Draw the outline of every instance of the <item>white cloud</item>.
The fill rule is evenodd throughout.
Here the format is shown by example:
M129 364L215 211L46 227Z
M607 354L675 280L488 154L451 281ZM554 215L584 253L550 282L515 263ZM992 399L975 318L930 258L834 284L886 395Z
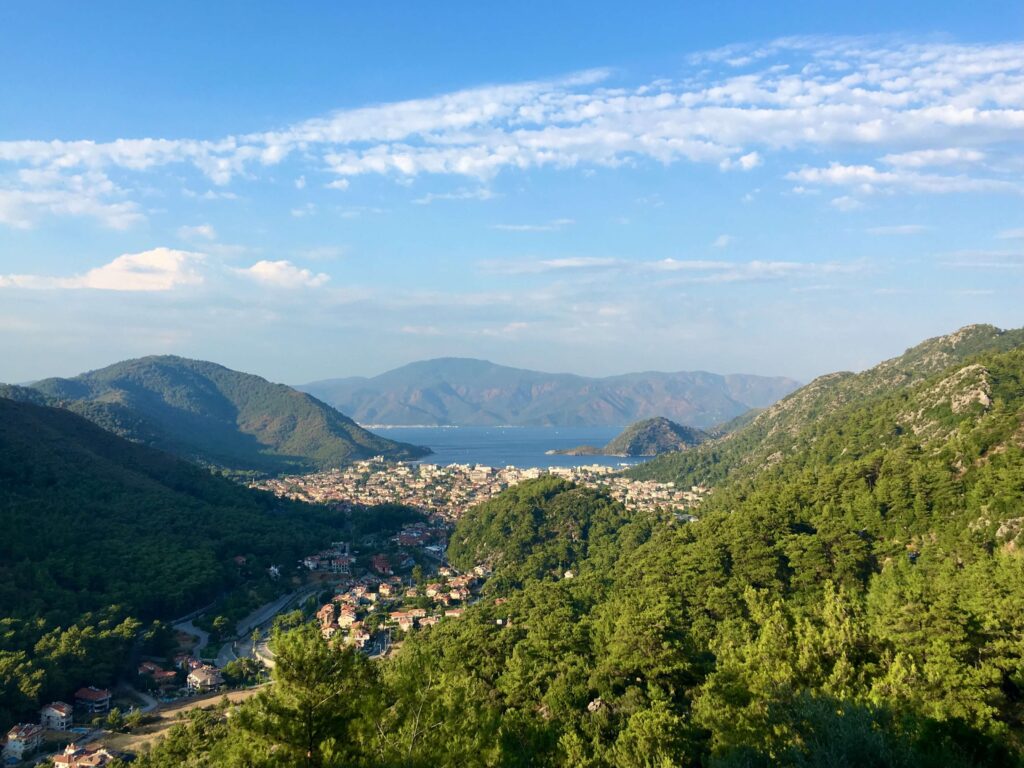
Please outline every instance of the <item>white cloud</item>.
M29 227L42 215L89 215L110 226L125 227L142 217L138 207L104 175L112 168L137 175L174 164L191 165L220 188L241 175L251 179L285 159L334 173L337 187L355 175L376 174L407 181L422 175L447 175L485 181L504 171L537 168L614 167L646 161L713 163L725 169L752 170L769 153L779 151L845 152L862 147L883 153L881 164L889 170L837 161L829 168L862 169L845 175L850 183L913 192L977 191L1012 192L1020 188L984 162L989 155L1020 145L1024 124L1024 43L985 44L909 43L867 38L804 37L779 40L759 46L732 46L728 55L705 51L690 58L691 69L675 80L660 80L629 87L612 86L608 70L594 70L556 79L478 87L431 97L343 110L299 122L280 130L205 139L170 138L58 141L0 141L0 223ZM447 199L488 199L489 190L422 195L417 202ZM954 166L956 175L915 173L922 168ZM848 183L822 178L804 183Z
M432 326L403 325L400 330L404 334L434 336L441 335L441 330L436 326Z
M504 231L521 232L540 232L557 231L563 229L576 223L573 219L565 218L561 218L542 224L499 224L493 225L493 229Z
M235 270L239 273L262 284L287 289L320 287L330 280L329 276L324 273L314 273L308 269L298 267L286 260L273 261L267 260L261 260L248 268Z
M485 201L494 198L495 194L489 188L480 188L476 189L460 189L450 193L429 193L412 201L419 205L428 205L435 201L466 200L476 200Z
M861 263L773 261L760 260L742 261L691 259L630 260L600 257L567 257L567 258L527 261L519 260L497 261L493 260L482 262L481 266L488 272L509 275L538 275L563 272L584 272L613 275L617 281L628 277L648 281L655 275L683 283L716 283L775 280L793 276L831 274L860 272L863 267Z
M939 166L977 163L983 161L986 156L983 152L971 149L955 148L947 148L945 149L927 149L887 155L881 158L882 162L895 166L917 168L931 166Z
M735 239L732 235L722 234L715 238L715 239L711 244L712 247L717 248L725 248L732 244L735 240Z
M861 208L865 205L862 201L850 196L843 195L832 199L829 203L831 206L843 212L850 212Z
M207 223L194 226L185 226L179 227L178 232L179 237L188 240L202 239L210 241L217 239L217 234L213 225Z
M1001 231L997 233L996 238L1004 240L1011 239L1024 239L1024 228L1015 228Z
M897 225L872 227L865 230L868 234L881 236L888 235L911 235L920 234L928 230L928 227L921 225L910 224L906 225Z
M349 179L341 178L331 181L324 186L329 189L340 190L347 190L350 185Z
M295 188L300 190L305 189L307 183L304 174L295 179L294 184Z
M719 164L720 169L725 170L737 170L748 171L761 165L763 161L761 156L756 150L741 156L736 159L728 158L723 159Z
M200 284L205 280L197 268L205 259L203 254L160 247L145 252L121 255L106 265L92 269L81 275L70 277L62 277L31 275L0 275L0 287L13 287L43 289L88 289L118 291L138 291L142 292L167 291L183 286Z
M93 218L109 228L122 230L143 219L137 203L121 199L126 193L114 184L104 173L94 172L65 174L59 169L39 169L27 168L16 173L16 182L12 182L5 188L0 177L0 223L19 229L27 229L36 225L42 216L68 216Z
M948 193L994 191L1019 192L1023 189L1019 183L993 178L976 178L961 174L955 176L923 173L897 168L893 170L880 170L870 164L848 165L833 161L828 167L804 167L785 176L789 180L812 184L849 187L859 194L865 195L880 191L906 191L941 194Z

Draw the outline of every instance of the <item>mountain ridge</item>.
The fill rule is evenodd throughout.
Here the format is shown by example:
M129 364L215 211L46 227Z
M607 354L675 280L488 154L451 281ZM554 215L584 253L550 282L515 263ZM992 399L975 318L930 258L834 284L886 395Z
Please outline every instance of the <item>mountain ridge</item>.
M365 430L345 415L307 393L217 364L170 355L157 355L123 361L70 378L43 379L27 387L6 387L4 391L17 399L38 399L27 392L40 393L48 404L57 405L85 417L116 434L198 462L238 470L272 472L319 469L378 454L397 459L419 458L430 451L382 438Z
M862 405L897 390L903 390L968 361L977 355L1008 350L1024 343L1024 329L1003 330L991 325L975 324L963 327L949 334L930 338L908 349L904 353L857 373L845 371L822 375L759 413L747 423L692 451L666 454L626 471L629 477L693 484L715 484L727 475L742 474L753 475L801 449L815 423L839 414L854 404Z
M358 423L393 426L598 426L619 425L659 416L703 428L731 420L750 409L767 406L798 386L794 379L737 374L716 374L705 372L635 372L606 377L590 377L564 373L549 373L511 367L473 358L446 357L413 362L372 377L352 377L322 380L296 386L351 415Z

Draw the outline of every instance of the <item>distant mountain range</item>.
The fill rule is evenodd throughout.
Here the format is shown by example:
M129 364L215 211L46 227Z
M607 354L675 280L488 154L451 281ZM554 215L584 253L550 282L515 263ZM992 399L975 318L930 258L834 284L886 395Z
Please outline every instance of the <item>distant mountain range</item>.
M684 451L710 439L710 435L702 430L678 424L663 417L657 417L634 423L603 447L591 446L580 446L569 450L548 451L554 454L583 456L595 455L634 457L654 456L675 451Z
M810 452L819 440L819 433L830 425L848 419L852 409L863 408L880 399L904 393L906 400L891 417L894 437L909 429L922 439L935 429L935 413L943 411L937 404L957 411L957 397L966 404L989 398L986 370L966 363L982 354L996 354L1024 346L1024 329L1002 330L990 325L971 325L945 336L931 338L897 356L861 373L841 372L823 375L750 419L737 420L719 439L706 442L694 450L665 454L627 471L633 478L672 481L684 486L697 483L714 485L726 481L752 477L796 453ZM917 390L926 380L959 365L968 365L935 386L946 391Z
M0 395L41 405L54 405L70 410L123 437L173 453L184 458L231 469L273 472L311 470L344 464L349 461L379 455L394 459L413 459L430 453L428 449L396 442L372 434L335 409L305 393L212 363L171 356L152 356L119 363L72 378L50 378L35 383L28 387L0 386Z
M359 377L324 380L296 387L342 410L362 425L420 425L615 426L659 416L703 429L732 419L753 408L765 408L800 386L793 379L740 374L723 375L701 372L648 372L596 378L567 374L552 374L498 365L487 361L462 358L444 358L413 363L371 378Z

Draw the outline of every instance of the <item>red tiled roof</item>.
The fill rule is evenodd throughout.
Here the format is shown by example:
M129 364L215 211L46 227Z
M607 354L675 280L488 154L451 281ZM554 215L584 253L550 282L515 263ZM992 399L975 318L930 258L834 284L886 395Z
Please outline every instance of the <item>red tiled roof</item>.
M97 702L109 699L111 695L109 691L105 689L100 689L90 686L78 690L75 694L75 698L80 700Z

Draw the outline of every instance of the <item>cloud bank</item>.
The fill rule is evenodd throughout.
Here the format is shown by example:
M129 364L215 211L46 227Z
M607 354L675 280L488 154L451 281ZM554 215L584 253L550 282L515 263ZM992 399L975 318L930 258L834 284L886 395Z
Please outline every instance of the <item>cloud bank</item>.
M850 202L875 193L1020 192L1020 183L1001 170L1000 158L1019 155L1024 124L1024 44L970 45L857 39L789 38L761 46L735 46L695 55L677 78L615 88L611 71L597 69L557 79L479 87L431 97L338 111L274 130L209 139L177 138L57 141L33 139L0 142L0 224L27 229L46 215L85 216L117 229L130 226L144 216L134 185L138 176L176 165L188 165L221 188L240 177L257 181L265 170L293 160L306 172L328 173L332 189L346 189L362 176L379 175L407 181L424 175L461 177L485 184L500 172L536 168L614 167L637 163L710 163L726 171L751 172L801 149L840 154L877 150L877 160L867 164L836 157L821 165L779 169L801 185L841 188ZM487 198L487 187L455 193L427 193L420 200Z

